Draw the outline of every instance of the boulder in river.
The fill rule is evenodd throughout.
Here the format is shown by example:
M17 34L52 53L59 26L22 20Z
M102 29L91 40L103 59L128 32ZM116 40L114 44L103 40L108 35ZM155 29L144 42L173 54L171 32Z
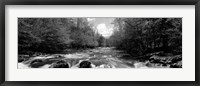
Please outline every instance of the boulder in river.
M170 68L182 68L182 61L179 61L170 65Z
M33 60L30 64L30 67L37 68L40 66L42 66L40 65L44 62L43 61L42 59L37 59Z
M50 67L51 68L69 68L70 67L69 63L64 60L61 60L57 62L52 64Z
M92 68L91 64L93 64L91 62L87 61L83 61L79 64L79 68Z

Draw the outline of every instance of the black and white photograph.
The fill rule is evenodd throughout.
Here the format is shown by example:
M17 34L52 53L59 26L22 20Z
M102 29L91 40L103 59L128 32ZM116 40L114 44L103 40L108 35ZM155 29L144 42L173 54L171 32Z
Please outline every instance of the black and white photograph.
M146 68L182 68L182 18L177 17L173 18L152 17L148 18L126 17L65 17L61 18L47 17L34 18L24 17L18 17L18 56L17 67L18 69L41 68Z

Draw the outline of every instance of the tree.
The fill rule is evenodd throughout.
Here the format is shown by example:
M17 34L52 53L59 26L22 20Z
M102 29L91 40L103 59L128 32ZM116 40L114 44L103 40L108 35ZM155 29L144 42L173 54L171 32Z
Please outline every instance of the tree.
M114 33L109 39L113 46L118 47L116 48L125 50L135 56L142 55L148 53L160 51L163 51L167 53L180 54L181 52L182 42L182 33L181 28L182 30L181 18L116 18L113 23L114 23L116 28Z
M98 35L100 34L96 34L92 28L91 24L90 26L86 18L19 18L18 21L18 30L19 36L18 34L19 42L19 46L18 46L20 54L25 53L25 54L29 51L35 53L33 52L52 53L61 52L66 49L70 49L89 48L93 48L97 46L98 46Z

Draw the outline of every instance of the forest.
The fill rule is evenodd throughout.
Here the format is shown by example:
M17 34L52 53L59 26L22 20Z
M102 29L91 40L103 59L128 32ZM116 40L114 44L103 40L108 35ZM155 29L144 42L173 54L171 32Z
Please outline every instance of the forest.
M149 53L157 52L162 51L164 55L165 54L168 53L176 55L182 53L182 19L180 18L134 18L135 19L129 18L116 18L114 22L114 23L118 29L116 29L114 33L109 39L111 45L109 46L115 46L116 48L125 50L135 56L138 56L143 55Z
M34 57L47 55L46 57L59 54L58 57L65 57L66 54L72 54L76 52L83 52L89 49L89 52L93 52L92 54L94 58L99 58L103 57L109 53L112 57L109 58L116 58L122 61L126 60L125 63L133 65L137 62L142 62L146 64L144 65L149 65L149 63L153 63L160 64L163 66L169 65L170 67L181 68L182 66L182 18L114 18L112 22L113 28L112 35L108 37L104 37L101 33L98 33L98 31L93 24L88 21L87 18L18 18L18 62L24 62L29 60ZM99 50L98 54L94 53L93 49ZM97 61L89 60L93 64ZM121 53L116 53L116 51L124 51ZM44 62L44 59L38 61L36 62ZM126 66L122 65L118 67L128 67ZM57 62L57 59L56 61L49 63L50 64ZM86 58L92 57L90 55ZM64 62L67 62L66 58ZM103 51L107 51L103 53ZM148 64L146 63L148 60ZM71 65L73 64L67 63ZM101 56L98 55L101 54Z
M101 40L102 42L103 38L100 34L94 32L94 31L88 23L86 19L82 18L75 18L77 19L69 18L23 18L19 18L18 22L19 22L18 38L19 40L18 45L19 43L19 54L34 54L34 52L49 53L53 53L60 52L67 49L78 49L93 48L101 45Z

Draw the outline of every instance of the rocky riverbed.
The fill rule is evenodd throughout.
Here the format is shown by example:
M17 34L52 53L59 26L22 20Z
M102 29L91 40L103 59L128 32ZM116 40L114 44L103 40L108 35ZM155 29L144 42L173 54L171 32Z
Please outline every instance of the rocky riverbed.
M182 68L182 56L180 55L168 56L164 56L152 55L148 57L143 60L139 59L134 59L134 57L130 57L130 55L121 50L117 50L113 47L99 47L99 48L83 50L84 51L79 52L64 54L49 54L34 56L23 55L19 55L18 63L18 67L19 69L28 68ZM127 58L131 58L132 59L127 59Z

